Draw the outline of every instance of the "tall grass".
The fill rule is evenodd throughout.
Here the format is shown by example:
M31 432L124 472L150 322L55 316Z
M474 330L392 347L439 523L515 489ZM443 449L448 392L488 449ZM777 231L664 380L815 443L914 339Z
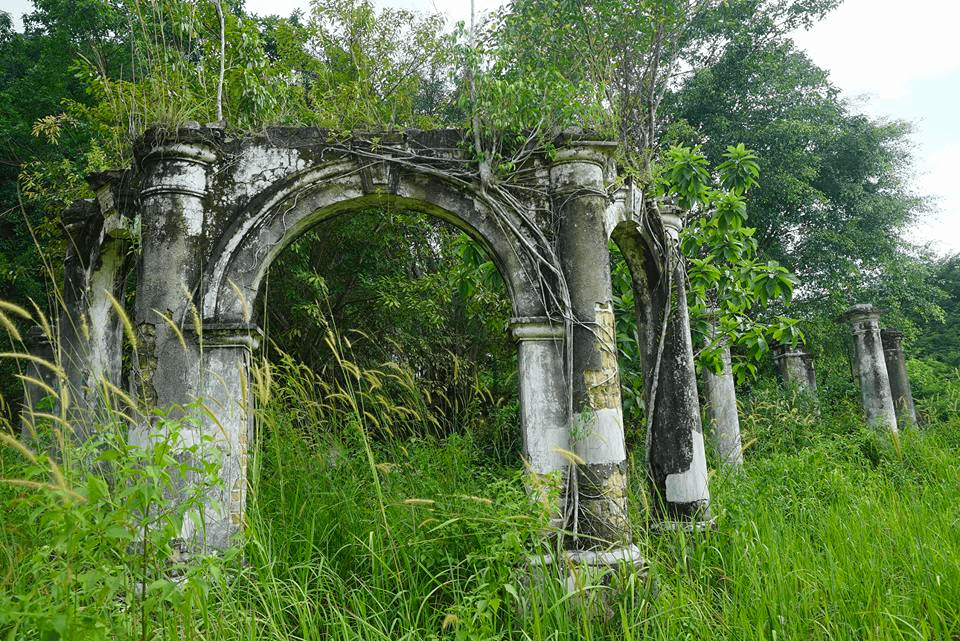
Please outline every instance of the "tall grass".
M721 468L711 477L717 529L694 535L677 532L652 538L645 530L643 467L632 470L637 542L651 563L651 580L625 574L610 584L587 582L571 594L561 579L531 571L529 556L550 553L549 518L525 497L520 459L507 466L475 430L438 438L414 379L395 369L365 370L351 363L335 336L330 336L343 372L334 385L283 357L256 370L259 440L253 462L246 529L230 554L181 562L170 543L177 520L186 517L170 499L167 471L178 463L171 447L148 453L126 448L119 423L63 462L5 437L0 456L0 569L0 639L806 639L959 639L960 635L960 419L943 409L960 391L955 379L945 379L934 399L918 398L919 410L933 418L924 428L891 436L865 427L854 397L814 405L763 383L742 400L746 464L738 472ZM144 527L145 516L170 515Z

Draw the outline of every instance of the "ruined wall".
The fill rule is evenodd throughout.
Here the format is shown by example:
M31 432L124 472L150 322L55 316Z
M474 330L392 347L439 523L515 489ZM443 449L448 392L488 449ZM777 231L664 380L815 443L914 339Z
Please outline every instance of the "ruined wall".
M223 488L209 502L202 544L221 549L242 524L247 490L246 463L254 428L249 373L261 334L251 318L260 285L274 259L303 232L324 219L374 207L420 211L455 224L485 247L504 279L513 307L511 330L518 346L522 431L532 499L560 501L550 507L556 523L571 533L564 543L578 553L586 551L639 563L639 551L630 544L625 448L607 241L612 230L625 221L638 222L635 201L610 190L617 183L610 144L573 131L559 137L553 155L533 153L517 171L519 183L480 182L462 145L463 132L448 131L359 134L346 141L316 128L268 129L258 136L233 136L217 128L192 125L176 131L151 130L137 145L135 171L102 179L97 199L104 229L120 228L111 222L123 181L132 176L139 247L135 309L136 356L131 377L134 395L144 407L161 409L164 419L184 418L179 437L185 447L209 440L219 458ZM658 242L674 252L666 263L653 251L646 262L662 265L671 278L648 281L641 318L647 353L663 357L649 457L659 519L695 525L709 520L709 498L687 310L676 251L676 225L663 224ZM149 446L152 431L171 425L147 414L131 432L132 441ZM87 247L107 267L110 255L104 242ZM107 281L87 269L79 280L86 286ZM84 313L101 320L105 310L100 299ZM183 536L199 538L191 529Z

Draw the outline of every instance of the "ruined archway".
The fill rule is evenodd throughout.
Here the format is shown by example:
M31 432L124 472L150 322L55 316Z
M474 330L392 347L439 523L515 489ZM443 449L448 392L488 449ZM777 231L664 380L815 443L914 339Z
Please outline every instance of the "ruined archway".
M173 132L151 131L138 143L132 188L139 253L135 321L137 355L134 364L135 391L147 408L170 408L189 417L185 445L211 439L219 451L223 489L214 502L222 507L205 515L204 543L222 548L242 522L246 491L246 450L252 439L252 409L249 385L250 361L261 337L254 320L254 301L271 263L295 238L323 219L373 207L421 212L454 224L482 245L502 275L512 305L511 336L517 342L522 432L527 463L532 474L555 473L565 492L556 510L557 523L567 529L567 545L578 554L619 550L636 562L639 552L630 545L625 454L607 240L618 222L634 220L632 201L619 199L612 144L574 131L558 138L550 155L532 150L508 182L481 181L459 130L357 135L345 140L318 129L269 129L257 136L232 136L219 129L193 126ZM101 207L117 184L100 189ZM144 422L138 436L145 442L151 426Z
M147 135L139 146L141 242L136 318L141 347L137 375L142 396L158 408L202 402L201 424L193 438L211 437L221 450L224 511L206 522L206 542L220 547L241 522L245 495L246 450L253 433L247 376L259 333L252 321L253 300L273 259L302 232L324 218L371 206L419 211L451 222L483 244L504 278L513 310L511 329L518 346L521 417L525 453L532 473L558 472L561 479L568 475L574 459L584 492L575 513L567 514L591 547L615 545L627 539L624 451L614 358L604 356L610 349L606 325L610 281L589 277L606 258L581 250L606 242L602 222L608 203L603 189L609 167L602 143L573 144L552 159L534 154L511 186L480 183L461 148L461 132L418 132L331 142L325 132L310 129L270 130L256 138L228 138L215 129L180 130L175 136ZM571 442L570 425L575 419L582 434Z

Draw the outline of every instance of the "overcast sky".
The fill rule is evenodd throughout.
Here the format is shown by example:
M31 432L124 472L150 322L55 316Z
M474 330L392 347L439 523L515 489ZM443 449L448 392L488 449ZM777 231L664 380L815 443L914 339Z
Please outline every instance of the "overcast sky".
M795 40L817 65L830 71L831 79L859 109L876 118L885 117L907 120L915 124L915 191L935 198L934 212L908 237L915 242L931 242L940 253L960 252L960 58L960 0L844 0L843 4L809 32L795 34ZM375 4L446 13L450 26L459 20L469 21L471 3L467 0L375 0ZM246 7L251 13L287 15L298 7L308 13L310 0L246 0ZM9 11L15 18L32 7L28 0L0 0L0 9ZM475 10L478 14L500 6L498 0L475 0Z

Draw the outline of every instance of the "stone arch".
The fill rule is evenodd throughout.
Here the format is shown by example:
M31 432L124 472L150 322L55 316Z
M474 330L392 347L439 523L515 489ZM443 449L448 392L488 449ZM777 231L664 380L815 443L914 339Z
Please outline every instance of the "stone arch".
M560 295L565 289L556 285L563 277L555 252L542 233L501 202L489 197L476 185L426 172L402 170L385 161L371 170L355 160L344 160L299 171L278 181L263 191L237 214L212 253L213 262L206 271L199 303L202 318L226 322L250 322L253 304L261 283L274 259L298 237L320 222L332 217L375 207L424 213L451 223L480 243L494 262L506 285L515 317L547 317L560 322L570 304Z
M362 136L341 142L319 129L269 129L257 137L235 138L218 129L195 127L167 135L146 136L138 147L140 240L136 318L139 348L134 377L148 403L159 408L178 407L198 415L189 425L191 442L212 441L220 453L222 489L212 499L219 508L204 515L204 543L222 548L241 525L246 498L246 460L253 433L253 407L248 385L252 356L261 334L253 321L254 303L269 267L284 248L320 220L365 208L382 207L418 211L453 223L484 245L504 279L512 304L511 334L517 344L522 431L528 470L535 475L549 474L556 489L534 498L550 500L556 518L574 533L564 544L587 553L607 547L621 549L635 562L640 552L629 544L625 450L614 343L606 229L610 185L615 182L610 143L579 134L558 138L556 154L529 156L510 184L482 184L461 148L463 132L445 130ZM560 506L557 496L572 499Z
M512 305L511 334L517 344L524 452L531 473L549 473L566 467L562 452L569 447L568 366L569 297L562 268L548 231L536 217L549 207L530 200L509 202L488 193L477 183L465 181L428 167L416 167L386 160L371 161L342 151L330 161L277 170L272 180L247 199L230 192L230 185L206 195L207 220L222 216L222 232L203 251L207 262L198 277L193 300L202 324L202 335L197 337L197 390L183 395L201 398L219 419L213 423L203 416L204 431L222 440L223 468L224 487L232 490L218 500L227 509L218 517L211 515L206 524L206 542L221 548L235 529L244 509L246 448L253 437L253 408L249 399L242 408L237 402L248 383L252 352L260 337L253 316L259 289L273 261L297 238L323 220L376 207L427 214L453 224L482 245L503 278ZM180 311L180 327L190 327L193 311L189 305ZM242 204L231 208L231 198Z

